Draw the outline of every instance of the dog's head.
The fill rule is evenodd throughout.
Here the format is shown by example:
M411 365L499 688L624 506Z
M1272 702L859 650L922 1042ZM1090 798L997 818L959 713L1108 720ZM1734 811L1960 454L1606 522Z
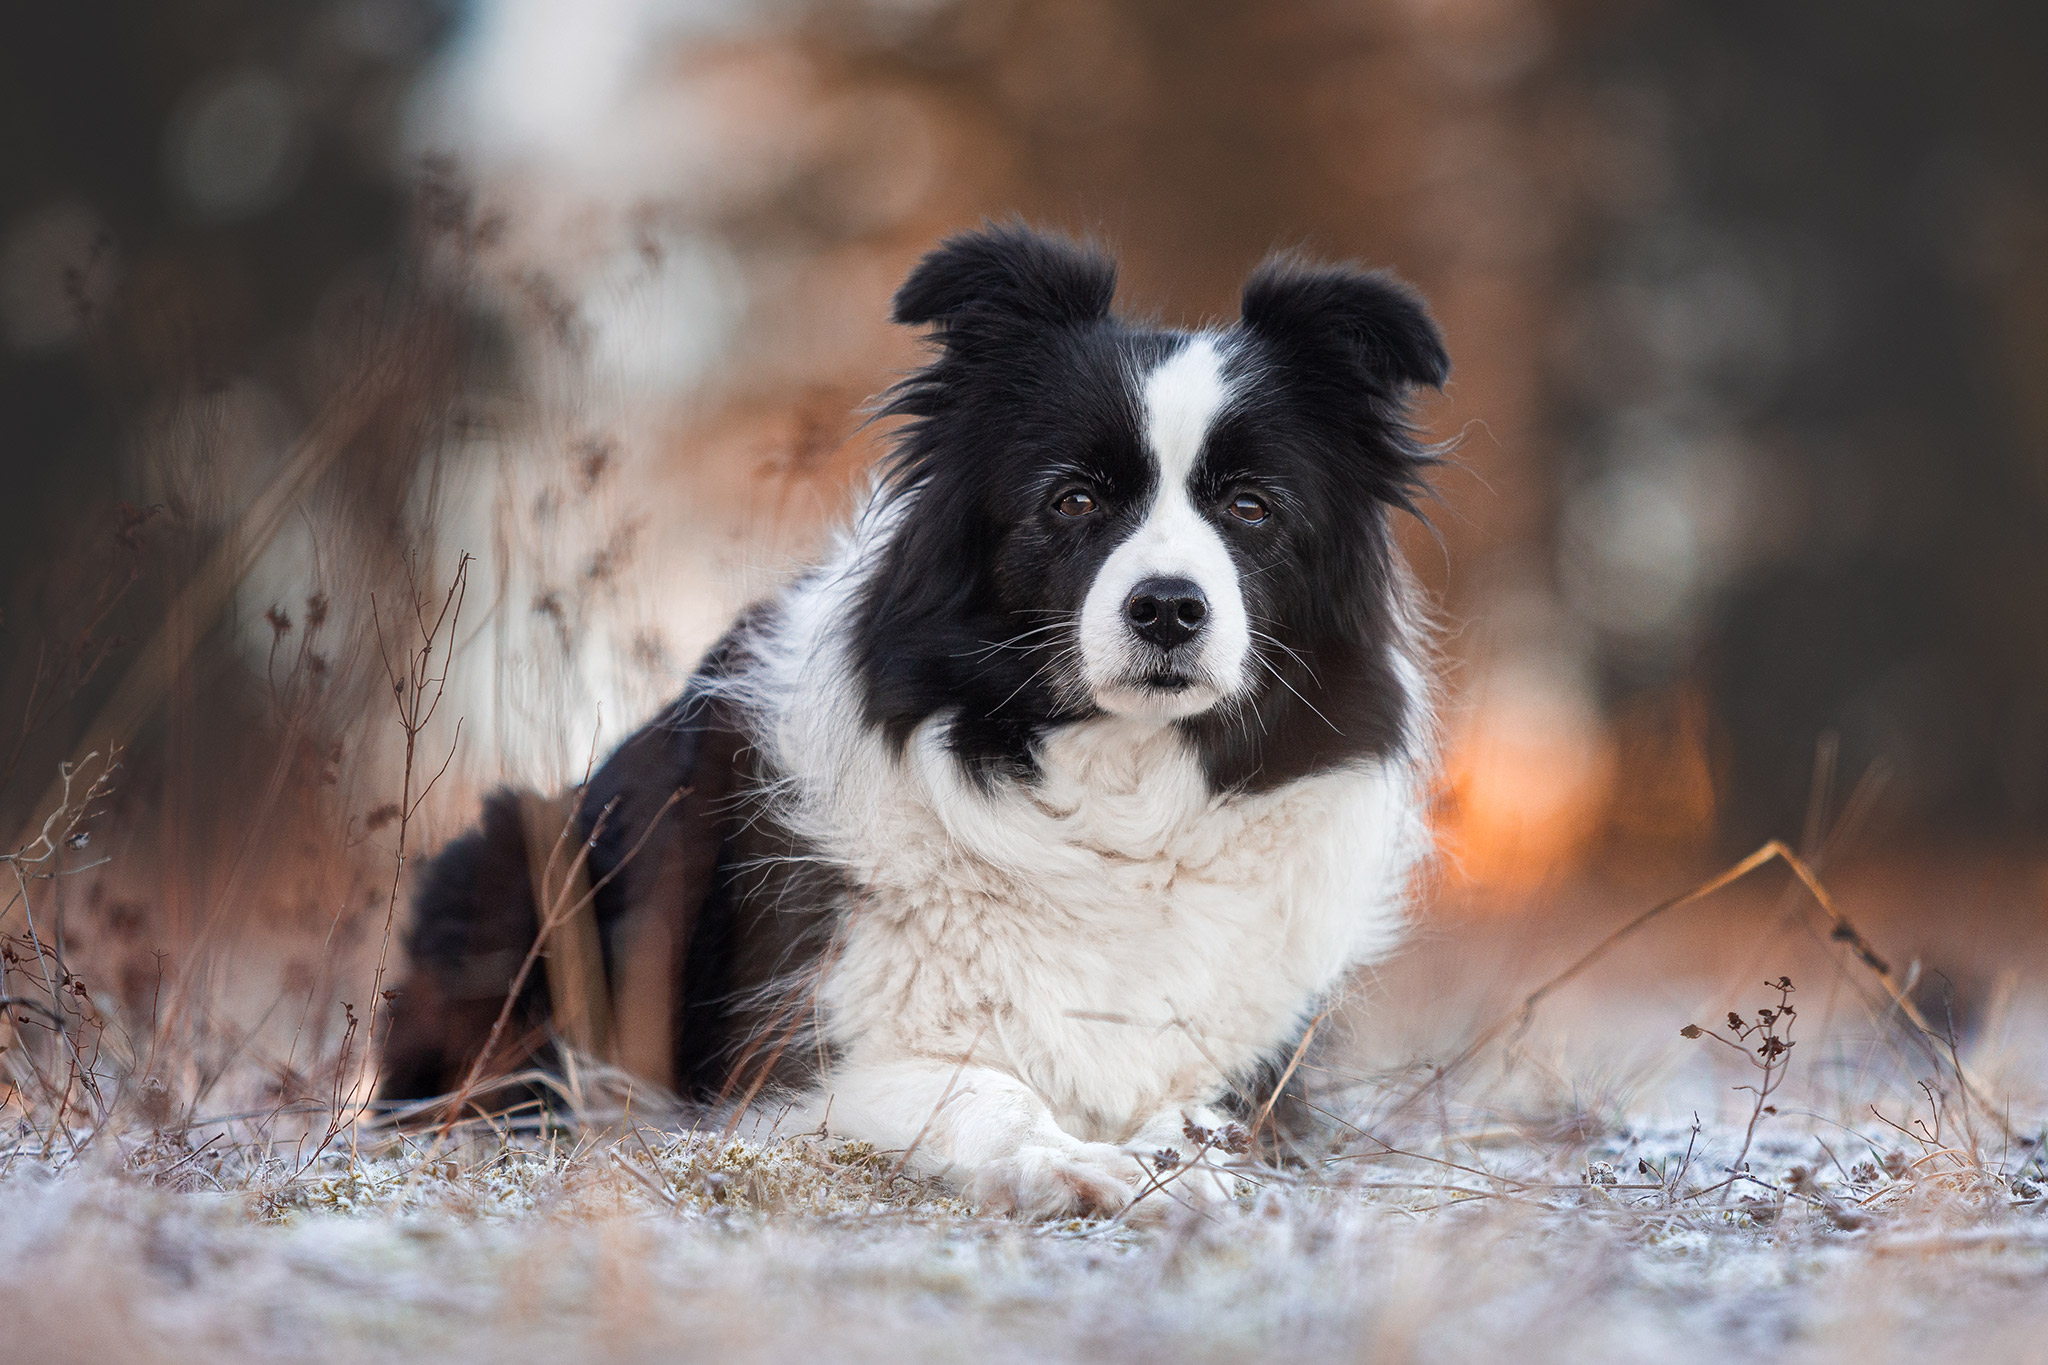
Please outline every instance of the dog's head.
M890 483L902 515L863 606L857 646L873 719L900 739L926 717L951 710L953 749L979 770L1030 766L1033 742L1048 726L1105 712L1185 729L1220 785L1259 785L1398 746L1413 704L1394 655L1402 646L1387 510L1410 505L1429 458L1406 425L1405 398L1416 385L1441 386L1449 364L1439 333L1416 295L1388 275L1275 258L1247 280L1238 323L1193 334L1138 325L1112 316L1114 263L1069 241L1012 226L952 238L924 259L895 296L896 321L931 326L936 358L894 390L885 411L907 417Z

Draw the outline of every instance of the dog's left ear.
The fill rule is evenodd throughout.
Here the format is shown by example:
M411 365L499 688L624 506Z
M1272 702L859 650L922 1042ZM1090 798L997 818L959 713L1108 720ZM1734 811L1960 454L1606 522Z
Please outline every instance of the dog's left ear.
M1371 381L1395 394L1415 384L1441 388L1449 374L1450 362L1441 333L1417 292L1389 272L1309 263L1289 254L1270 258L1247 279L1242 296L1242 316L1245 327L1285 347L1321 350L1334 346L1349 351Z

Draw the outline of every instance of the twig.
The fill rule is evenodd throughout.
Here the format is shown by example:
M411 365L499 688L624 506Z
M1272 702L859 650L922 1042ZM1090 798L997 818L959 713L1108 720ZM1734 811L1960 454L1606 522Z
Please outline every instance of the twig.
M366 1044L374 1049L382 989L405 867L412 818L452 761L460 736L460 718L446 759L433 777L415 794L413 790L417 747L422 733L443 700L454 651L452 645L442 657L438 676L432 670L434 651L445 622L451 641L457 632L472 556L463 552L435 620L429 626L418 603L417 556L408 559L407 586L420 643L407 651L403 677L393 666L374 592L370 600L379 646L404 735L404 762L398 815L397 844L379 955L373 978ZM422 702L431 687L432 700Z
M1589 968L1618 944L1668 912L1701 901L1776 860L1785 862L1832 922L1832 939L1848 944L1859 960L1875 974L1900 1012L1920 1031L1923 1041L1938 1036L1896 980L1889 964L1845 917L1810 866L1781 841L1773 839L1748 856L1690 890L1652 906L1610 934L1583 955L1526 996L1519 1010L1487 1027L1447 1065L1396 1104L1386 1117L1398 1116L1430 1088L1471 1063L1482 1051L1506 1034L1511 1044L1530 1028L1537 1007L1554 992ZM1961 1085L1988 1112L1996 1112L1983 1102L1976 1082L1957 1065Z
M993 1021L993 1015L979 1029L954 1069L945 1088L921 1127L890 1173L889 1182L893 1183L904 1171L941 1113L953 1096L953 1091Z

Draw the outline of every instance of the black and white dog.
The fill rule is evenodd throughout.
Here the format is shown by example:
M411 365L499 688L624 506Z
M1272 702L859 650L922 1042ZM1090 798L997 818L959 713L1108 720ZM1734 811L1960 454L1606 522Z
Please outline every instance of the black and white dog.
M889 393L884 412L907 419L875 492L825 562L740 618L670 709L621 748L579 797L605 970L615 986L652 958L662 976L664 1076L679 1093L746 1098L769 1076L831 1131L913 1155L984 1206L1034 1214L1120 1209L1191 1125L1219 1131L1242 1095L1254 1102L1349 971L1388 952L1402 926L1409 879L1426 852L1431 702L1414 589L1392 542L1391 514L1412 504L1433 457L1408 424L1406 399L1448 374L1443 340L1416 294L1386 275L1275 258L1247 280L1239 322L1213 331L1167 331L1112 316L1114 263L1070 241L1010 226L953 237L919 263L893 302L896 322L932 327L933 359ZM385 1069L387 1098L445 1093L469 1069L538 929L528 832L504 796L428 872ZM512 1016L527 1040L504 1064L546 1048L548 996L529 978Z

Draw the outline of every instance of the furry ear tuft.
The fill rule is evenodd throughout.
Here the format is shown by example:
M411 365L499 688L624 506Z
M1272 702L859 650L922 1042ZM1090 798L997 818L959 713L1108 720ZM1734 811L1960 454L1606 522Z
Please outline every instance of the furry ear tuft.
M1253 331L1286 345L1348 344L1369 376L1390 390L1418 384L1442 388L1451 366L1442 335L1418 293L1390 272L1315 264L1290 255L1271 257L1246 280L1241 305L1244 324Z
M1036 231L1018 222L951 236L923 258L896 293L893 303L893 321L908 325L932 323L947 331L979 319L1006 319L1058 326L1081 325L1107 317L1115 291L1116 264L1093 248L1061 236Z

